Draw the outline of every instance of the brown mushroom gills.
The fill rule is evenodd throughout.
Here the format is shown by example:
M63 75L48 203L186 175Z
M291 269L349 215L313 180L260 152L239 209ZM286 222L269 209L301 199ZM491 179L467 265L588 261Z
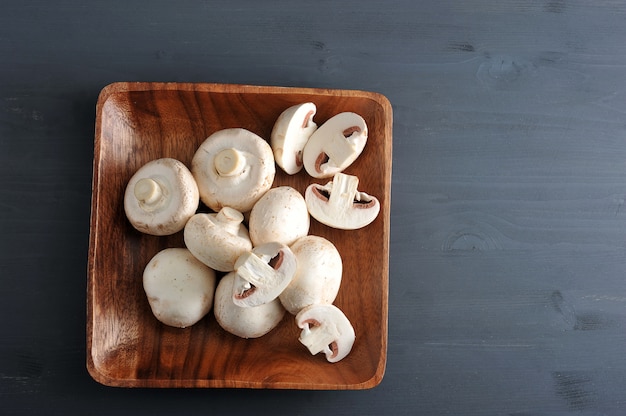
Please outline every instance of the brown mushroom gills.
M337 343L334 341L328 345L332 353L330 357L330 358L334 358L337 356L338 352L338 347ZM308 327L315 326L320 326L321 324L317 321L314 319L308 319L304 321L303 320L303 324L307 324L310 326Z
M326 189L315 186L311 189L316 197L326 202L330 199L330 192ZM366 200L365 199L359 200L354 199L353 203L356 208L369 208L375 205L374 199Z
M281 249L268 263L275 271L282 265L284 254ZM256 291L257 287L250 282L250 288L238 294L235 294L235 298L240 299L244 299L250 296Z

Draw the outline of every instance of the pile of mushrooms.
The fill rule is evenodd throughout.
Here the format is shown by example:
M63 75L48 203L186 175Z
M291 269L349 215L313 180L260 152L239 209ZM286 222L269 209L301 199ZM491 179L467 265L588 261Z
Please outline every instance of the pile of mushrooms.
M367 125L360 115L350 112L338 113L319 126L312 120L317 111L314 103L308 102L287 108L276 120L269 141L244 128L228 128L213 133L197 149L189 169L180 161L170 158L153 160L137 170L128 182L124 197L124 208L130 224L140 232L160 236L183 232L185 248L168 248L156 254L146 266L143 275L143 286L151 309L156 319L166 325L183 328L193 325L205 317L212 308L217 322L223 329L241 338L259 338L274 329L288 312L301 330L299 341L314 355L322 352L328 362L336 362L349 355L355 340L355 332L348 318L334 303L340 288L343 270L341 255L332 242L322 237L309 234L310 216L330 227L346 230L362 228L374 221L380 210L378 198L357 190L359 179L355 176L343 173L360 155L367 141ZM272 187L277 166L291 176L304 169L313 178L328 181L324 184L311 183L303 195L290 186ZM214 212L201 212L201 202Z

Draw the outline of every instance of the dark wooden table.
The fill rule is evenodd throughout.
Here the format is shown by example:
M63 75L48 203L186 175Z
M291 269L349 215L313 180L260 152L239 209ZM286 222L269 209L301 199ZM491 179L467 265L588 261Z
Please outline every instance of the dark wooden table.
M4 1L0 14L0 262L2 281L0 288L0 404L3 414L251 414L556 415L623 415L626 409L626 3L615 1L528 1L280 2L229 1L149 2L12 1ZM95 107L99 90L113 81L211 82L369 90L387 95L394 109L388 353L386 374L380 386L365 391L293 391L214 389L125 389L105 387L92 380L86 371L85 306Z

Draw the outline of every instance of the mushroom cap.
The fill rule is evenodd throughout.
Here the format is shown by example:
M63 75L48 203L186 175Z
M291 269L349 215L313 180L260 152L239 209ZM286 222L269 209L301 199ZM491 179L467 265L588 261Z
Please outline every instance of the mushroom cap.
M310 176L317 178L325 178L332 177L335 173L343 171L355 161L362 152L367 142L368 132L365 120L358 114L351 112L343 112L332 117L320 126L310 137L303 150L303 162L305 169Z
M214 271L195 258L186 248L168 248L157 253L145 267L143 275L143 286L154 316L161 322L167 325L180 328L190 327L204 317L211 310L216 283L216 276Z
M314 304L333 304L340 288L342 277L342 258L333 243L321 236L307 235L299 239L290 246L297 260L297 268L295 276L279 296L280 301L288 312L294 315L307 306Z
M270 143L273 150L275 160L277 165L283 169L286 173L292 175L298 173L303 167L302 154L305 146L309 138L317 128L317 124L313 120L316 110L315 104L311 102L304 103L292 106L283 111L277 119L273 127L270 138Z
M199 204L199 192L195 181L189 169L181 162L172 158L161 158L149 162L138 169L128 182L124 196L124 208L127 218L134 228L143 233L160 236L173 234L183 229L188 219L195 214Z
M278 299L255 307L241 307L234 304L232 298L232 289L235 279L235 272L230 272L223 277L218 284L215 294L214 305L214 313L216 320L221 327L228 332L242 338L257 338L266 334L276 327L284 317L285 311Z
M275 241L254 247L252 251L242 254L237 260L234 267L236 275L232 294L233 302L242 307L252 307L275 300L290 282L296 273L297 263L295 256L288 246Z
M346 315L336 305L320 304L306 307L299 312L295 317L297 326L302 329L299 339L300 342L307 347L312 355L322 352L325 354L327 361L332 363L340 361L348 355L352 349L355 339L355 331Z
M186 246L197 259L217 271L228 272L234 270L234 264L238 257L245 252L252 250L252 245L248 231L242 222L244 218L242 213L230 207L224 207L217 213L198 213L191 217L187 222L184 229L184 241Z
M244 213L251 209L254 204L272 185L275 174L275 167L273 154L270 145L263 139L251 131L241 128L230 128L217 131L209 136L199 147L192 160L191 171L198 185L201 200L210 208L216 212L226 205Z
M350 230L361 228L371 223L377 217L380 210L380 204L377 198L357 190L359 180L356 176L337 173L332 180L325 185L315 184L309 185L305 192L305 200L310 215L318 221L328 226L339 229Z
M260 245L270 242L279 242L286 245L290 245L301 237L307 235L310 225L310 218L305 200L301 193L289 186L279 186L269 190L259 199L250 212L249 221L249 231L251 240L254 246Z

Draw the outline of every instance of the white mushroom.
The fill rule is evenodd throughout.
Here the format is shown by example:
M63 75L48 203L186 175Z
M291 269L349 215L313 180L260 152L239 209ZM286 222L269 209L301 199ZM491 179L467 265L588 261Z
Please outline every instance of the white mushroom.
M320 222L334 228L349 230L361 228L371 223L377 216L380 210L380 204L377 198L357 190L359 180L356 176L337 173L332 180L325 185L315 184L309 185L305 192L305 200L310 215Z
M242 213L230 207L224 207L217 213L198 213L190 218L184 228L184 242L193 255L205 264L217 271L228 272L234 270L234 263L240 255L252 249L252 245L248 231L242 222L244 218Z
M210 311L213 301L216 283L216 276L214 271L195 258L186 248L169 248L161 251L154 256L146 266L143 275L143 286L154 316L161 322L167 325L180 328L188 327L196 323Z
M307 235L299 239L290 247L297 259L297 268L295 276L290 283L279 296L281 302L288 312L295 315L304 307L314 304L333 304L340 288L342 277L342 258L333 243L321 236Z
M294 277L297 265L295 256L288 246L274 242L254 247L253 251L242 254L235 263L235 282L232 288L232 297L235 304L241 307L251 307L270 302L276 299Z
M273 150L276 163L288 174L292 175L299 172L303 168L302 152L309 138L317 128L317 124L313 120L316 110L315 104L311 102L301 103L290 107L281 113L277 119L271 132L270 143Z
M299 340L303 345L307 347L312 355L315 355L322 351L325 355L328 362L334 363L339 361L346 357L352 349L355 339L355 332L349 320L341 310L333 305L322 304L320 305L312 305L305 308L298 313L295 318L298 327L302 329Z
M221 327L228 332L242 338L257 338L266 334L276 327L284 317L285 310L277 299L273 301L254 307L241 307L234 304L232 300L232 289L236 274L232 272L225 275L218 284L215 294L214 309L214 313L216 320Z
M200 194L200 198L208 207L217 212L224 206L228 206L242 212L250 210L254 204L272 185L275 174L275 167L273 154L270 145L260 137L251 131L241 128L231 128L218 131L209 136L199 147L192 160L191 171L197 183Z
M308 174L316 178L325 178L332 177L335 173L343 171L354 162L363 150L367 141L368 133L366 122L360 115L352 112L343 112L332 117L320 126L310 137L303 151L303 164Z
M186 222L197 210L199 203L199 194L197 186L189 169L180 161L170 158L162 158L148 162L136 171L127 184L124 197L124 209L129 222L138 230L144 233L160 236L173 234L183 229Z
M310 219L305 200L301 193L289 186L279 186L271 189L261 197L251 210L249 218L249 231L251 240L254 246L260 245L269 242L278 242L289 245L308 233L310 224Z

